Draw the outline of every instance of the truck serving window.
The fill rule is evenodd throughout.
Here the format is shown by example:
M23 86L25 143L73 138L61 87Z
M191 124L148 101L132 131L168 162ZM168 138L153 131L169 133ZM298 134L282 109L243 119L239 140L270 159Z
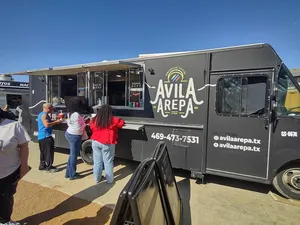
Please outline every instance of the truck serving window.
M86 74L75 74L77 75L72 75L52 76L48 76L48 101L50 102L58 109L66 110L66 102L73 97L77 96L83 98L81 99L85 99L86 78Z
M140 68L134 68L130 69L117 71L99 72L92 74L92 91L93 93L91 97L92 106L98 106L103 104L108 103L114 108L128 109L133 108L138 109L143 107L144 85L143 81L144 75Z
M217 85L216 106L216 110L218 114L236 115L245 115L249 116L254 115L261 115L265 114L266 110L267 80L268 80L267 76L243 76L237 77L229 76L227 77L223 77L218 80Z
M10 109L15 109L19 106L22 105L22 95L7 94L6 99L7 97L7 105L8 105Z
M283 116L296 115L300 115L300 94L290 78L287 73L286 68L282 67L279 73L278 80L278 90L276 95L277 107L277 115Z
M108 88L109 104L113 106L126 106L126 88L127 80L128 80L126 71L112 71L108 73L108 84L107 88Z

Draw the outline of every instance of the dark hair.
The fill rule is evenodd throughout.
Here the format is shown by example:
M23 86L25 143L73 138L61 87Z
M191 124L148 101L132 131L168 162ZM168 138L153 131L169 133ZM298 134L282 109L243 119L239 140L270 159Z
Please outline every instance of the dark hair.
M113 114L113 110L111 106L107 104L102 106L101 106L97 113L96 117L95 117L92 119L96 122L96 126L100 128L105 128L111 125Z
M0 119L6 119L15 120L14 114L7 111L3 111L0 107Z
M69 100L67 109L70 114L70 115L75 112L79 112L80 111L82 106L82 102L81 99L74 97L73 97Z
M0 119L2 119L6 118L6 115L5 114L7 113L0 108Z

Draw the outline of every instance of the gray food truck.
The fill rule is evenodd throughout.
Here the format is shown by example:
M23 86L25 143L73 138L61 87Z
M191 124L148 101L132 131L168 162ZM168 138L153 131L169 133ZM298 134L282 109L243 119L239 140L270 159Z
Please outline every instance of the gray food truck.
M22 101L24 98L28 98L29 90L29 84L28 82L24 82L16 81L10 76L8 76L0 75L0 108L3 109L6 105L8 106L10 111L14 113L17 117L18 115L17 110L16 112L17 107L22 105Z
M295 68L297 69L292 69L291 72L299 84L300 82L300 68Z
M291 104L288 97L288 92L291 88L299 94L300 86L272 47L266 43L226 48L147 56L129 59L34 70L10 74L30 74L30 93L29 112L33 118L30 129L33 140L36 140L37 130L36 118L44 102L58 101L56 108L66 113L66 106L73 95L81 98L84 106L82 113L89 115L96 112L101 105L108 103L115 109L115 115L125 119L127 125L119 131L119 138L116 150L117 157L140 161L150 156L158 141L166 141L173 167L189 170L193 178L202 179L206 173L273 185L283 196L294 199L300 199L300 118L300 105L300 100ZM54 129L55 145L59 147L68 148L64 135L66 124L60 124ZM92 164L91 141L87 140L82 145L81 156L86 163Z

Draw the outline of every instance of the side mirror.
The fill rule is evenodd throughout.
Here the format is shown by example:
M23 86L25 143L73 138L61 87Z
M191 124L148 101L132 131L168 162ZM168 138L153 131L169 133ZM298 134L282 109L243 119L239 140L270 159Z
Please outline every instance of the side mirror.
M272 110L276 111L277 105L277 100L275 95L271 95L270 97L271 103L271 111L274 111Z
M278 120L277 113L277 102L276 95L274 94L270 96L271 103L270 116L270 121L273 123Z
M275 95L271 95L271 99L272 103L274 101L276 101L276 96Z
M274 122L278 120L276 107L275 109L272 109L271 112L271 122Z

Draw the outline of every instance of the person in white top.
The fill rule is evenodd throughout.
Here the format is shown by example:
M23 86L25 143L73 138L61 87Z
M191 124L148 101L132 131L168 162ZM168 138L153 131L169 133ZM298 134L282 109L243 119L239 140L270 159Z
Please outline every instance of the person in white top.
M29 152L28 145L30 138L23 126L19 122L9 119L9 113L5 112L0 109L0 224L7 225L19 225L20 223L11 221L11 217L14 203L13 197L16 192L17 185L19 180L28 173L29 169L28 162L28 156Z
M82 136L85 132L85 128L86 124L84 119L78 112L80 108L81 101L78 99L74 98L70 100L70 101L68 109L69 114L69 118L67 121L68 127L65 133L65 136L69 143L70 153L70 154L67 165L65 177L70 179L71 180L77 179L82 177L77 173L76 174L77 164L77 158L79 155L80 150L81 146Z

